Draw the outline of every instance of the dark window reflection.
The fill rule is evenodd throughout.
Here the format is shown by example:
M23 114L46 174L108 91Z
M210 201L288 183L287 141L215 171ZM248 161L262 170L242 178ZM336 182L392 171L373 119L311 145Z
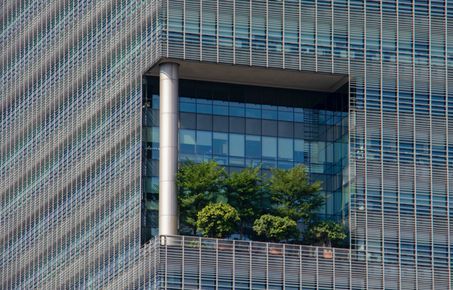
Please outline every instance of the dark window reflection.
M226 132L228 132L229 124L229 118L224 116L213 116L213 131Z
M197 115L197 129L200 130L212 130L212 115L198 114Z
M280 121L278 123L278 136L283 137L293 138L294 134L293 135L294 126L293 126L294 124L290 122Z
M229 120L229 130L230 132L239 133L244 133L245 131L245 119L240 117L230 117Z
M247 118L246 121L246 133L252 135L261 135L261 120L259 119L253 119Z
M277 121L263 120L262 121L262 135L269 136L277 136L278 128Z
M193 113L180 113L180 128L187 129L194 129L198 128L196 126L197 115Z

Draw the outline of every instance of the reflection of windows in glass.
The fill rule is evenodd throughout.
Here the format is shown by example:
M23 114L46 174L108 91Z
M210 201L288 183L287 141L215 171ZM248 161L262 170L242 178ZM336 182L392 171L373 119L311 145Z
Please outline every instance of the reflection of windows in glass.
M147 140L151 140L151 143L148 142L147 145L146 149L150 149L151 147L151 158L157 160L159 159L159 127L155 127L151 128L146 128L148 129L148 133L152 135L147 137L150 138ZM149 158L148 154L146 158ZM151 144L151 146L148 145Z
M157 127L153 127L152 129L152 133L151 140L153 143L157 143L158 145L159 141L159 133L160 135L159 129L161 128Z
M346 156L347 148L347 144L345 143L336 142L335 144L334 142L334 162L341 162L341 161L345 154Z
M155 109L159 109L160 102L160 98L159 95L153 95L152 98L152 108Z
M271 159L275 159L277 156L277 138L273 137L262 137L262 154L263 158Z
M311 142L310 145L310 171L313 173L321 173L324 171L323 164L325 161L325 151L324 146L325 148L325 143L323 142Z
M303 163L304 161L304 140L300 140L296 139L295 141L294 139L294 161L299 163Z
M157 160L153 160L152 163L152 176L158 176L159 174L159 161Z
M152 132L152 128L146 127L144 128L143 129L143 142L152 142L152 136L153 136Z
M146 156L146 159L144 159L143 166L143 176L152 176L152 172L153 166L151 158L151 156Z
M149 193L154 193L158 192L158 178L156 177L147 177L143 178L143 191Z
M234 134L230 134L230 138L229 142L230 146L229 145L230 151L230 156L240 157L244 157L244 135Z
M153 111L148 109L144 109L143 112L143 126L145 126L150 127L154 125L154 119L158 119L154 117ZM157 123L156 126L159 126Z
M318 146L317 142L310 142L309 149L310 159L310 163L318 163L318 155L319 153Z
M246 136L246 156L249 158L261 158L261 137L259 136Z
M189 130L180 130L180 137L179 135L180 143L180 149L181 153L194 154L195 152L195 143L196 145L195 138L195 131Z
M293 160L293 141L292 139L282 138L278 138L278 155L279 159L286 160Z
M334 148L333 143L329 142L328 141L326 148L326 161L329 162L333 162L334 160Z
M216 155L228 155L228 134L224 133L213 133L213 154Z
M159 127L160 125L159 110L153 110L152 113L152 126Z
M212 133L210 132L201 131L197 131L196 136L197 134L197 154L201 155L205 155L213 153L212 152Z

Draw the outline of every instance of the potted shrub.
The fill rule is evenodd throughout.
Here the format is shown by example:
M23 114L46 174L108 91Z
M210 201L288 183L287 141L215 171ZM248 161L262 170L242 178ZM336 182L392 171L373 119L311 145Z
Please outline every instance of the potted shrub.
M306 240L308 240L323 247L328 247L323 249L323 257L327 259L333 259L332 245L343 240L347 238L346 231L344 225L337 223L333 221L321 221L310 226L306 234Z
M257 235L261 237L265 240L272 242L279 242L294 238L298 236L297 223L289 217L281 217L268 214L264 214L258 219L254 222L253 229ZM269 247L269 254L281 255L282 253L280 247Z

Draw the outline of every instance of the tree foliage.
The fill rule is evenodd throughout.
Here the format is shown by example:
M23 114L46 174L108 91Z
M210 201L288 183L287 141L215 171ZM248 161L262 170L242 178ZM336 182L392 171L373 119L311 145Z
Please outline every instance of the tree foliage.
M253 228L257 235L262 237L273 242L278 242L298 237L297 222L286 216L283 217L266 214L257 219L254 223Z
M222 196L224 192L226 173L224 168L219 166L216 162L212 161L200 163L196 163L188 160L181 165L177 174L177 184L179 189L179 193L178 197L180 209L180 217L181 231L184 232L188 227L194 235L196 232L196 221L197 213L205 207L208 203L222 200Z
M177 175L177 185L179 186L180 230L182 234L194 234L200 233L204 236L221 238L239 232L242 237L246 236L250 237L254 234L265 240L276 242L298 239L300 235L297 224L303 221L306 229L303 233L303 237L306 242L326 245L337 244L345 241L347 236L345 227L341 224L330 221L317 222L317 211L324 203L324 197L320 194L321 186L320 182L310 182L307 170L302 164L290 169L271 169L271 177L264 179L260 167L246 168L238 172L234 172L228 175L225 169L213 161L198 163L189 161L182 164Z
M208 237L219 238L223 238L233 233L236 228L237 223L240 221L239 215L236 209L231 206L231 205L223 203L213 203L206 206L200 211L198 212L197 217L196 225L198 230L203 236Z
M240 234L242 236L247 228L251 228L253 222L263 211L261 200L263 195L264 195L261 175L259 166L254 168L246 168L239 172L233 172L226 180L226 195L228 199L228 203L237 209L241 220L239 227Z
M318 193L321 189L321 183L317 181L310 183L306 167L302 165L298 165L288 170L280 169L272 169L272 175L269 181L269 189L271 193L272 199L276 204L276 210L279 215L283 216L287 216L297 221L303 219L304 223L308 224L313 220L316 210L324 204L324 198Z
M344 225L333 221L322 221L317 223L312 224L307 231L305 239L309 242L314 243L319 243L324 246L331 247L332 245L342 241L347 238L346 229Z

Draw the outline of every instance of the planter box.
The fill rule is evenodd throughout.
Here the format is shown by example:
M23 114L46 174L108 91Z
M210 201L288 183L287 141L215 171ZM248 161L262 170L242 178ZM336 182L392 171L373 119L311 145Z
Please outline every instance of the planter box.
M333 257L333 250L331 249L324 249L323 252L323 258L328 259L332 259Z

